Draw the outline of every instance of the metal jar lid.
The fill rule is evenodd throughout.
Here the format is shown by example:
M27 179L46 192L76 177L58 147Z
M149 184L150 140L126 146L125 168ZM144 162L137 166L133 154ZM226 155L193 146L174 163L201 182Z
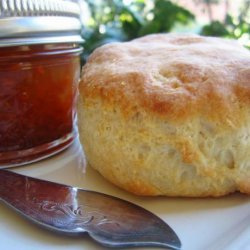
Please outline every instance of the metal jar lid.
M66 43L70 42L79 43L83 42L81 34L80 8L77 1L63 0L0 0L0 47L23 45L57 43Z

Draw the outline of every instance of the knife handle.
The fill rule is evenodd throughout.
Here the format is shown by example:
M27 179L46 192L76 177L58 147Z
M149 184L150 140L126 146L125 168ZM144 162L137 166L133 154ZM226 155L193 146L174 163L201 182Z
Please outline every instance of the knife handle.
M74 191L72 187L38 179L18 174L11 171L0 169L0 199L23 215L24 216L32 221L50 229L67 233L74 233L87 232L83 227L76 228L75 224L79 216L77 213L77 207L71 202L76 198L77 192ZM89 218L85 218L86 221Z
M150 212L132 203L115 197L92 191L89 191L65 185L51 182L21 175L7 170L0 170L0 199L26 217L42 226L53 230L70 234L77 234L87 232L91 238L105 246L118 247L152 246L165 247L169 249L180 249L181 243L178 237L172 229L161 219Z

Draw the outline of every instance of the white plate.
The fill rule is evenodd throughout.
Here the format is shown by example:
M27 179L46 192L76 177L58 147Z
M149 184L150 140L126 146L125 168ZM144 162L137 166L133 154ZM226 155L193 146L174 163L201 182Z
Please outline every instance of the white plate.
M51 158L25 167L13 169L17 172L31 176L58 182L101 192L116 196L130 201L139 205L149 210L157 215L167 222L175 231L181 239L183 246L183 250L250 250L250 197L238 194L231 195L223 198L211 198L201 199L167 198L163 197L149 198L135 196L119 189L105 180L94 170L86 166L85 160L78 142L76 141L70 148L62 153ZM87 235L80 238L74 238L62 236L42 229L26 220L2 204L0 204L0 249L19 250L54 250L58 249L77 250L92 250L107 249L95 243L89 239ZM146 248L149 250L155 249L153 248Z

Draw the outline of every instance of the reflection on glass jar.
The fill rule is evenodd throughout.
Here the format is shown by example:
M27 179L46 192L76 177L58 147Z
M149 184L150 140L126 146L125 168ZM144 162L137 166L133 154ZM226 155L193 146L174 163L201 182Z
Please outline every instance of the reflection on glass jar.
M77 44L63 44L36 45L5 47L0 48L0 166L13 166L35 161L47 157L64 149L72 142L74 135L75 106L77 86L80 73L80 56L81 49Z

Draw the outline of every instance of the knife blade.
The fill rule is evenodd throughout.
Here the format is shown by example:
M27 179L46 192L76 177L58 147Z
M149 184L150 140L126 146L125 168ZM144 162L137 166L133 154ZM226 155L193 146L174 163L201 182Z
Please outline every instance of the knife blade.
M178 237L171 227L158 217L145 209L130 202L105 194L78 188L66 185L43 180L23 175L7 170L0 169L0 200L11 207L25 217L39 225L48 229L71 235L87 233L95 241L105 246L112 247L139 247L146 246L163 247L176 250L181 248L181 243Z

